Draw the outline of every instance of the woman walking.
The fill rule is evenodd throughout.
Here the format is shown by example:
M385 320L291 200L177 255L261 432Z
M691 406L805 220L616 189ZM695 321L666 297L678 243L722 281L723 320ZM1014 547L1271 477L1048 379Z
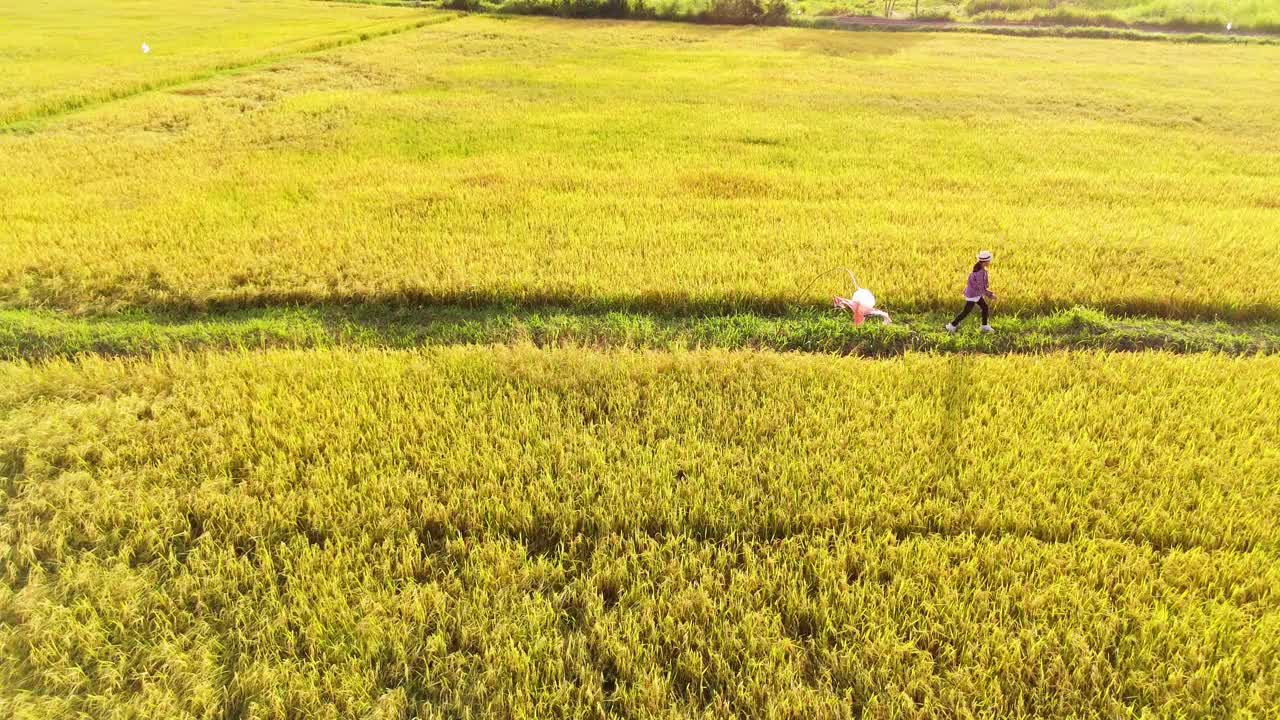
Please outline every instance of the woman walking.
M986 333L994 332L989 323L989 307L986 302L986 298L996 299L996 295L988 289L988 275L987 268L993 257L991 251L983 250L977 254L977 261L968 277L964 292L965 305L962 311L957 315L953 321L945 326L947 331L954 333L963 320L971 311L975 305L980 308L982 315L982 324L979 331Z

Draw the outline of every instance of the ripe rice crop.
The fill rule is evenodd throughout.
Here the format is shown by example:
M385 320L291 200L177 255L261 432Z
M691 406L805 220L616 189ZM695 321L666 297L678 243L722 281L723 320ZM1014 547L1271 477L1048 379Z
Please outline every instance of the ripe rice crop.
M182 3L179 13L171 2L156 0L34 0L0 5L0 60L6 70L0 74L0 123L65 111L159 87L197 80L227 71L310 50L322 49L407 27L427 16L398 9L335 3L323 5L305 0L200 0ZM141 52L145 42L151 52Z
M0 7L0 359L0 439L0 718L794 717L798 718L1269 717L1280 704L1280 360L1280 328L1280 117L1274 112L1280 48L562 21L284 0L71 0ZM977 248L996 251L997 334L942 330ZM828 306L845 264L895 313L895 324L855 327ZM896 356L879 360L766 352L770 349Z
M915 355L878 361L761 353L624 353L456 348L420 353L326 350L0 365L0 678L0 701L9 716L247 717L729 717L1263 717L1280 703L1280 424L1280 358L1065 353L1040 357L954 358Z
M704 310L819 302L841 286L837 276L805 289L817 271L848 264L894 310L934 310L954 306L976 249L992 248L1001 310L1037 313L1076 306L1167 317L1280 318L1279 114L1274 113L1280 48L697 26L469 16L348 46L12 125L0 141L0 305L93 312L138 306L178 310L317 302L543 303L625 309Z

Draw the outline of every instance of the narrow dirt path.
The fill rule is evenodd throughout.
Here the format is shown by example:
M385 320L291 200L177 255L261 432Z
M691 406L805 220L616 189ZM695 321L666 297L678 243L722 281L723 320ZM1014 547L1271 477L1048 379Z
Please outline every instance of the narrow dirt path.
M1238 36L1253 37L1273 37L1268 33L1250 30L1214 31L1179 29L1156 25L1134 24L1122 27L1110 26L1065 26L1010 22L969 22L934 20L921 20L906 18L888 18L873 16L856 16L848 15L829 18L836 24L848 26L861 26L934 29L972 29L1049 30L1065 27L1077 27L1121 31L1133 31L1169 35L1190 35L1205 34L1218 35L1226 38Z
M210 351L280 347L416 347L450 345L532 344L542 347L568 345L598 348L643 348L657 351L684 348L766 349L774 351L888 357L914 352L974 354L1031 354L1083 350L1218 354L1244 356L1280 354L1280 322L1233 323L1120 316L1082 307L1043 315L996 315L996 334L980 334L974 320L953 335L943 330L951 312L894 312L894 323L885 326L876 319L856 328L847 316L829 309L799 308L780 315L749 313L667 315L638 311L588 310L565 307L378 305L322 304L270 307L187 315L138 312L99 317L83 317L38 310L0 310L0 361L32 361L89 354L116 356L148 355L175 350Z

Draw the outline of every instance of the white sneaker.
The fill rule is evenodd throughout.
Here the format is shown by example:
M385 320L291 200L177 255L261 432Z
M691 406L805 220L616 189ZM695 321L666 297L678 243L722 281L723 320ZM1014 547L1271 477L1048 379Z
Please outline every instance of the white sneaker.
M987 333L991 333L994 331L992 326L984 324L980 326L980 332Z
M957 329L954 324L948 323L945 327L946 331L950 333L955 333Z

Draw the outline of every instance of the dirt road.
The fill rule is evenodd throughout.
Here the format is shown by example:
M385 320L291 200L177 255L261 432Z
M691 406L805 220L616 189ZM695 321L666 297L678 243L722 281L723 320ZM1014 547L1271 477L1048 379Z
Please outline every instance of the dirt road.
M840 25L859 26L872 26L906 28L983 29L1042 30L1057 28L1064 26L1010 22L965 22L938 20L921 20L906 18L886 18L874 16L834 16L829 19ZM1214 35L1264 37L1272 35L1264 32L1247 30L1234 30L1229 33L1223 28L1211 31L1199 30L1179 29L1156 25L1132 24L1124 27L1104 26L1069 26L1074 27L1099 28L1120 31L1126 30L1171 35L1214 34Z

